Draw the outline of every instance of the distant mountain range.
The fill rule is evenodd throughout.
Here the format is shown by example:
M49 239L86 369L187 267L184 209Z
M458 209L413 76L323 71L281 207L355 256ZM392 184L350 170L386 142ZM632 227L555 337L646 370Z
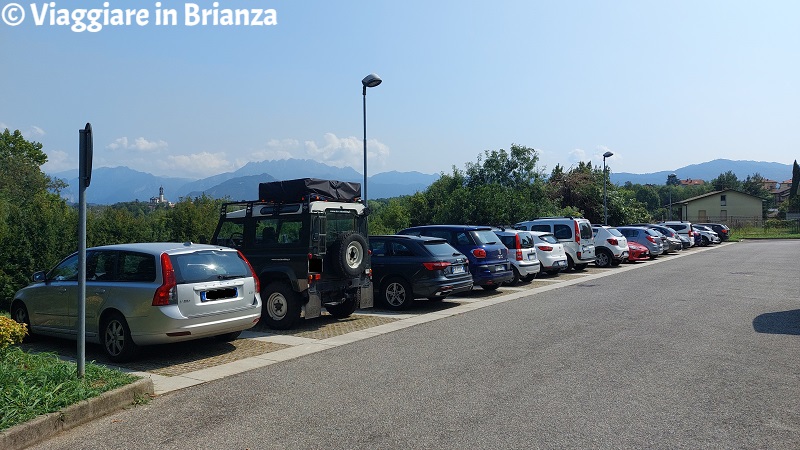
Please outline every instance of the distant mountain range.
M669 175L675 173L679 179L701 179L707 182L730 170L742 181L748 176L759 174L766 179L770 179L779 182L790 180L792 176L792 165L772 162L744 161L738 161L723 159L717 159L705 163L695 164L676 169L644 174L622 173L610 173L609 182L620 185L629 181L634 184L665 184Z
M252 162L235 171L221 174L198 180L173 177L162 177L124 167L93 169L90 187L86 191L87 202L97 204L111 204L137 200L146 202L159 195L159 188L163 187L167 201L177 201L181 198L192 198L204 194L216 198L228 198L232 200L253 200L257 195L259 182L310 177L346 181L363 182L363 176L352 168L338 168L310 160L289 159L272 161ZM766 178L780 182L791 178L792 166L773 162L737 161L719 159L708 162L649 174L610 173L610 181L615 184L623 184L628 181L637 184L665 184L669 174L674 173L681 179L702 179L708 182L731 169L740 180L757 173ZM390 171L369 176L367 194L370 199L398 197L422 191L439 178L439 174ZM48 175L65 180L70 185L61 194L70 202L78 202L78 169Z
M193 198L204 194L216 198L228 198L232 200L251 200L257 197L259 182L311 177L344 181L363 182L363 175L351 168L338 168L310 160L289 159L272 161L252 162L233 172L229 172L198 180L183 178L158 176L124 167L103 167L93 169L91 183L86 190L86 202L96 204L111 204L138 200L146 202L159 195L159 189L163 186L166 200L173 202L185 197ZM369 176L367 194L370 199L397 197L423 191L432 183L439 178L439 174L426 174L418 172L402 172L390 171ZM70 202L78 202L78 169L48 174L65 181L69 186L62 191L62 196Z

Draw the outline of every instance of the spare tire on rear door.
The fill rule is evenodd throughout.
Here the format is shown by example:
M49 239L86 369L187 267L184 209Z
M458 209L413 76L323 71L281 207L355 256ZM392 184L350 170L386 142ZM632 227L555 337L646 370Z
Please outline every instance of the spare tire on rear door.
M363 273L366 267L366 261L367 243L365 237L358 233L354 232L342 234L331 248L331 256L333 265L337 272L346 277L358 277Z

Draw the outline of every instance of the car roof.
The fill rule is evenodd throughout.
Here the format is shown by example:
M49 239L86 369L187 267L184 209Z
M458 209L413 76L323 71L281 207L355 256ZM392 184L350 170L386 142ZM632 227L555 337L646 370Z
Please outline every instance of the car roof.
M425 225L406 228L406 230L431 229L461 229L473 231L482 230L487 230L491 231L491 226L471 225L453 225L441 224L439 225Z
M436 237L425 236L407 235L371 235L369 239L376 238L384 238L402 240L412 241L424 243L435 242L442 242L446 244L447 240L442 238Z
M203 244L198 244L190 242L181 243L167 242L154 242L150 243L135 243L117 244L101 246L89 248L86 250L127 251L147 253L155 255L160 255L161 253L174 254L187 253L200 250L217 250L236 251L228 247Z

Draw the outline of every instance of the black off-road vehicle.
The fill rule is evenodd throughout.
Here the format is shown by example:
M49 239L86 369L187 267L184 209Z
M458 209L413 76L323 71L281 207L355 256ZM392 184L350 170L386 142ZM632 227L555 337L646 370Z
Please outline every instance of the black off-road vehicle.
M274 329L289 329L302 318L320 317L323 305L335 318L347 318L358 308L372 307L373 301L370 262L367 239L367 208L360 202L361 188L359 183L306 178L294 180L259 183L259 200L227 203L222 205L220 219L211 241L215 244L237 248L247 257L259 277L263 305L262 320Z

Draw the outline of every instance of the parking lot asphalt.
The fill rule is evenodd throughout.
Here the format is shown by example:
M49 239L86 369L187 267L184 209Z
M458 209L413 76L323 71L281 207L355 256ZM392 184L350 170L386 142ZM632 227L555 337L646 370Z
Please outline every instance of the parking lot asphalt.
M379 307L360 310L347 319L337 320L328 315L306 321L293 330L278 331L259 325L243 333L237 341L223 343L209 339L157 346L145 347L139 359L129 363L114 365L107 360L99 347L88 343L85 358L152 380L155 395L162 395L177 390L219 379L257 368L289 360L395 331L539 293L679 258L733 244L724 243L716 246L689 249L676 253L660 256L654 260L626 264L610 268L600 268L592 265L581 271L564 272L556 276L541 275L529 283L521 283L515 286L504 286L495 291L487 291L480 288L436 302L418 300L405 312L392 312ZM55 352L65 359L72 359L76 353L74 341L43 337L38 337L21 345L27 351L44 351Z

